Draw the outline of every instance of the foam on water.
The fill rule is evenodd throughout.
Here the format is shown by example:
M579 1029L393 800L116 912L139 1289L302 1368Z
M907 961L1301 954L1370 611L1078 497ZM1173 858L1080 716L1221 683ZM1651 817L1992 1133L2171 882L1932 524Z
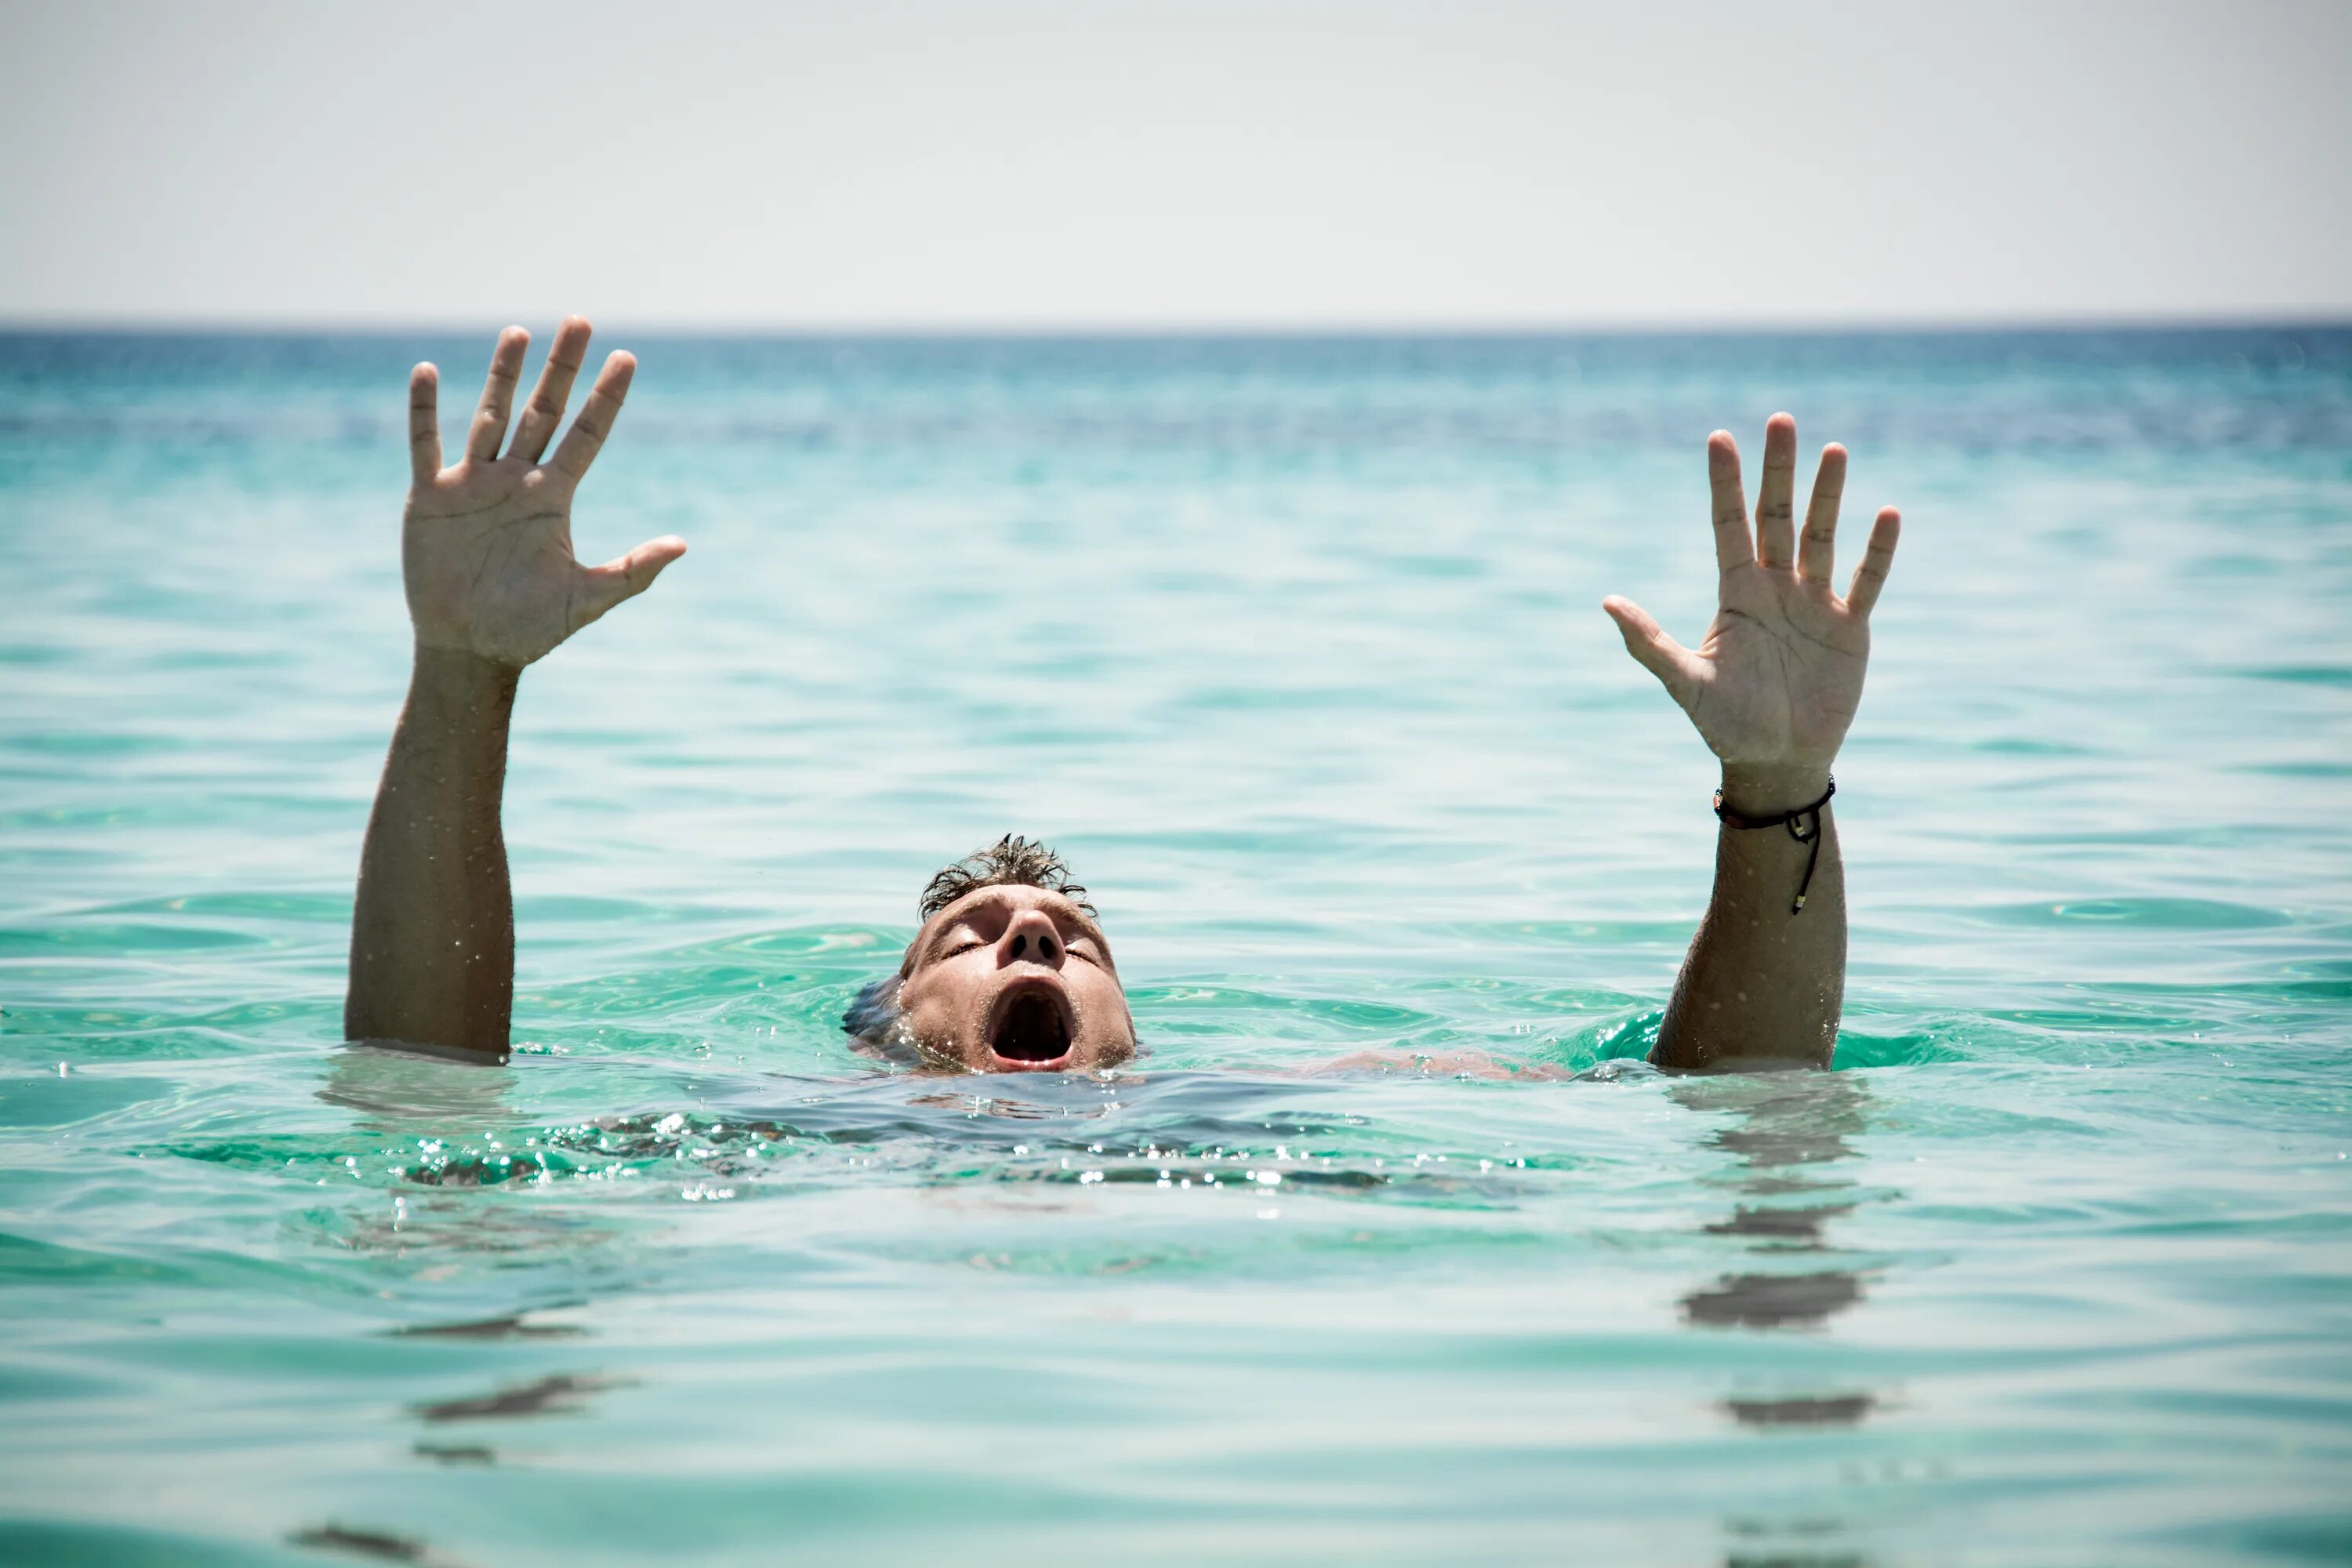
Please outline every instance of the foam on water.
M514 1063L478 1068L335 1045L356 844L406 670L396 557L404 369L422 355L469 385L488 339L0 336L0 1384L9 1403L0 1552L10 1563L1067 1560L2155 1563L2342 1561L2352 1439L2352 331L1436 340L626 342L644 370L575 520L592 558L675 531L694 553L525 679L508 797L521 952ZM1596 608L1614 590L1695 634L1709 602L1702 440L1782 408L1856 452L1849 500L1906 510L1862 718L1838 771L1854 917L1847 1022L1835 1074L1678 1081L1641 1066L1711 869L1706 759ZM995 1081L875 1071L837 1029L843 1005L895 957L929 871L1008 828L1056 841L1101 905L1150 1052L1116 1076ZM1528 1069L1503 1079L1457 1072L1468 1051Z

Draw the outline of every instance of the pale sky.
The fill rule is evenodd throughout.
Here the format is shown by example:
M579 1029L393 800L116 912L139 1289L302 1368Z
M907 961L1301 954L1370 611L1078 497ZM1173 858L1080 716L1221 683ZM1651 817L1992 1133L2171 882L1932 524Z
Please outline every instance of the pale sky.
M614 325L1034 328L1538 326L2352 315L2352 5L2335 0L2175 4L1444 4L876 3L740 5L123 4L0 0L0 321L478 324L582 310Z

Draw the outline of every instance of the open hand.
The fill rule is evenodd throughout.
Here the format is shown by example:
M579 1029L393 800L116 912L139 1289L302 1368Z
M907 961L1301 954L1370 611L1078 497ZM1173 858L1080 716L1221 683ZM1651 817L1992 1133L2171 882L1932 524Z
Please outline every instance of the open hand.
M1792 497L1796 454L1796 423L1785 413L1769 420L1759 496L1751 536L1735 440L1717 430L1708 442L1717 562L1720 570L1718 608L1696 652L1675 642L1643 608L1615 595L1602 602L1633 657L1660 679L1727 768L1773 769L1808 775L1826 770L1853 721L1861 697L1869 647L1868 617L1888 572L1897 542L1900 515L1891 507L1877 513L1864 556L1842 600L1830 587L1833 542L1847 461L1843 447L1832 444L1823 451L1800 544L1793 530Z
M634 357L619 351L609 356L573 426L546 463L540 460L555 433L591 335L590 324L575 315L560 326L536 389L502 458L513 401L530 338L520 326L501 332L461 458L443 468L436 410L437 372L430 363L417 365L410 378L412 483L404 519L403 562L407 599L418 646L465 651L517 669L539 659L574 632L644 589L688 547L673 535L652 540L603 566L584 567L574 556L570 530L572 495L612 429L635 371Z

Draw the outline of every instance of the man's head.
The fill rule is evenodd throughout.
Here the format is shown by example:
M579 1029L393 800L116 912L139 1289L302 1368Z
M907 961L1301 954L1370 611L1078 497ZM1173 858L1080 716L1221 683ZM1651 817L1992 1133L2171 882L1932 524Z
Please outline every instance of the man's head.
M908 948L895 984L892 1029L929 1058L979 1071L1087 1070L1114 1065L1135 1052L1134 1028L1108 946L1082 886L1073 883L1061 858L1043 845L1011 835L940 871L927 887L919 909L924 923ZM868 1033L855 1007L848 1024L856 1032Z

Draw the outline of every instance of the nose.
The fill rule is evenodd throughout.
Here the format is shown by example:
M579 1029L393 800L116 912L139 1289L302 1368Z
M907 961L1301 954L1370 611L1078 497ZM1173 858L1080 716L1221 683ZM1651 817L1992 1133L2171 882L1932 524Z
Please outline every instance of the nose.
M1014 962L1032 962L1058 970L1064 962L1064 949L1050 918L1042 911L1034 909L1022 910L1013 917L998 944L1000 966Z

